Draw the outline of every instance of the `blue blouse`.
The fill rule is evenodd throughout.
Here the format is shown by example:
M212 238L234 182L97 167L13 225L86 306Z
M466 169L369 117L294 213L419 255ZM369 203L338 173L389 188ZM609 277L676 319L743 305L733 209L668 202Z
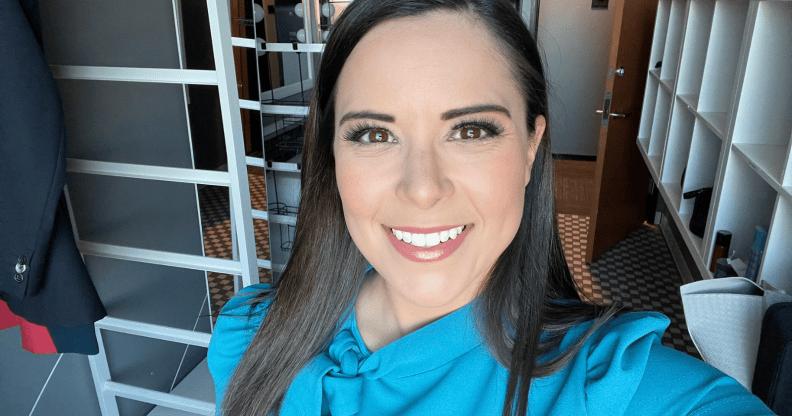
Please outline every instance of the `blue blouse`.
M299 373L286 393L281 415L374 415L378 416L399 415L501 415L509 372L493 358L474 323L472 303L464 307L371 353L361 339L353 310L327 350L315 358ZM533 379L529 397L530 415L774 415L764 404L733 379L699 360L661 345L660 340L670 320L662 314L651 312L634 312L616 317L597 331L564 369L548 377ZM261 304L253 310L247 303L257 291L270 288L263 284L246 287L227 303L217 321L208 351L208 363L215 385L218 410L228 382L263 320L267 303ZM566 348L585 332L590 322L572 328L564 337L560 348Z

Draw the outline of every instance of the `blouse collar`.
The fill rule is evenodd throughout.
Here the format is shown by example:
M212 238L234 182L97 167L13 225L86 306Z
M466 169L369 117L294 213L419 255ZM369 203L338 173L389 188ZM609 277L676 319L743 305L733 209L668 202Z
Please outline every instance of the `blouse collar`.
M421 373L440 367L480 345L484 342L476 326L473 311L475 301L429 324L394 341L373 353L367 349L358 330L356 316L353 310L328 349L328 357L339 366L342 373L348 376L361 376L371 379L377 379L382 377L395 378L404 377Z
M359 291L359 287L352 304L345 314L347 318L341 326L326 354L339 368L340 372L349 377L362 376L372 379L384 377L404 377L425 372L440 367L482 344L484 340L479 332L475 322L474 312L476 300L445 316L394 341L373 353L368 350L358 330L354 305ZM374 269L369 263L364 272L365 276Z
M297 377L287 393L281 415L327 413L337 416L351 416L360 412L360 397L365 379L379 379L388 380L416 375L436 369L454 360L484 343L476 325L474 315L475 301L431 323L396 340L373 353L368 350L359 333L353 305L347 310L346 317L328 348L311 362ZM372 270L370 265L365 272Z

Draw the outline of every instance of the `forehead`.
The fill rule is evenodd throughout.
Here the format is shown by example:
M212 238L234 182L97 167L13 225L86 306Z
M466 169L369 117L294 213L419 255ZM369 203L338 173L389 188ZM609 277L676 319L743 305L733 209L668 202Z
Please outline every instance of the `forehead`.
M336 124L343 112L386 108L409 115L442 113L447 109L485 103L494 103L517 109L522 103L520 92L499 46L482 23L469 15L453 12L434 12L422 16L389 20L375 27L360 40L347 60L338 80L336 103Z

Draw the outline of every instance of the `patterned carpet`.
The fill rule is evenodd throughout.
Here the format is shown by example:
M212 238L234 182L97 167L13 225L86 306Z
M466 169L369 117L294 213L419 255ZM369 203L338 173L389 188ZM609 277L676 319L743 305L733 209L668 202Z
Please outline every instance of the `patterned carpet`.
M590 264L585 264L584 259L589 218L575 215L559 214L558 218L560 235L569 266L584 294L595 302L608 304L616 302L637 311L658 311L668 316L671 322L662 339L662 344L701 359L690 337L685 322L679 288L684 282L680 276L661 231L655 226L645 224L642 228L630 234Z
M586 241L589 218L559 213L559 228L569 266L581 289L591 301L604 303L619 302L633 310L661 312L670 318L671 322L663 337L663 344L696 357L700 358L689 336L685 323L679 290L679 286L683 283L661 232L656 227L645 225L612 248L589 265L583 261L586 247ZM206 256L232 259L228 188L208 186L199 189L199 196ZM233 294L233 282L231 274L208 273L208 278L214 319L222 307ZM263 169L249 167L251 202L254 209L264 210L266 206L266 193ZM266 221L254 220L258 258L270 259L268 228ZM269 270L260 269L260 282L270 282Z
M207 257L229 259L233 258L231 239L229 192L227 187L205 186L199 190L199 198L203 231L205 252ZM228 274L208 272L207 275L210 294L212 301L212 312L213 320L217 319L217 314L234 293L233 276ZM250 188L252 209L265 210L266 204L266 183L264 177L263 168L248 167L248 177ZM254 219L254 232L257 249L257 257L261 259L270 259L270 249L268 225L266 221ZM259 268L259 279L262 283L271 281L271 271Z

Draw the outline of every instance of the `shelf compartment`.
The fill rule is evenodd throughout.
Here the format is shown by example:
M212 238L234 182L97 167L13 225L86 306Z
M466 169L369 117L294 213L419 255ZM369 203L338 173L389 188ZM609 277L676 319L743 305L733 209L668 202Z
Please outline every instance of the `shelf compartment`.
M700 254L703 244L703 239L693 234L689 228L689 224L691 217L691 213L680 213L679 208L682 201L681 188L679 183L668 182L660 184L660 191L662 196L670 208L670 212L671 216L676 223L682 237L689 250L698 264L704 264ZM700 265L699 267L702 271L704 270Z
M711 30L715 3L710 0L693 0L689 8L687 25L685 31L682 49L682 54L678 78L677 94L699 95L701 86L708 43Z
M659 69L650 69L649 72L650 76L656 80L657 81L661 80L660 79L660 75L661 69L657 68Z
M660 183L658 173L659 175L659 171L654 167L652 160L648 155L646 146L641 142L641 139L635 140L640 153L643 158L646 165L651 175L654 182L656 183ZM659 166L659 161L657 163Z
M736 256L747 263L749 258L756 226L761 225L769 228L778 193L764 181L743 159L732 154L730 156L722 184L722 192L717 204L719 208L715 214L715 220L712 229L708 229L707 236L712 237L717 230L728 230L733 233L729 252L736 251ZM714 238L710 238L708 242L709 248L706 258L708 263Z
M714 187L718 164L721 156L722 142L698 120L697 120L693 129L692 140L686 166L685 178L682 192L688 192L708 187ZM683 199L681 204L680 211L683 214L690 214L693 209L694 199Z
M648 154L650 157L661 157L664 151L671 106L671 94L662 89L658 89L652 126L649 144L649 150Z
M748 143L734 143L733 146L737 155L741 156L750 167L772 187L776 189L777 192L784 193L785 191L781 185L781 181L787 149L783 146L779 145L747 144Z
M704 242L703 238L693 234L690 230L689 225L692 215L692 211L687 213L679 213L680 220L680 224L678 224L684 232L683 236L686 236L689 242L686 242L691 250L691 254L695 255L695 260L704 263L704 269L708 269L708 264L704 260L704 252L703 248Z
M719 138L725 141L728 125L728 116L726 112L698 112L699 117L708 128Z
M667 78L669 79L660 79L660 85L669 93L673 93L675 79L671 78Z
M663 61L664 48L666 41L668 29L671 5L671 0L660 0L658 6L658 10L654 28L652 48L650 54L650 68L654 68L657 63ZM659 80L660 71L658 70L655 77Z
M790 255L790 247L792 247L792 201L786 198L779 197L777 200L762 262L758 279L766 281L775 287L784 290L788 293L792 293L792 255Z
M680 94L676 96L686 105L688 110L693 114L697 115L697 109L699 98L699 94Z
M685 18L687 2L684 0L672 0L669 15L669 19L667 33L663 54L663 63L661 69L660 80L672 80L669 84L673 91L673 81L676 77L680 56L680 50L684 26L685 26Z
M668 182L675 183L679 186L683 170L688 162L688 158L691 146L695 117L692 113L684 109L687 105L679 99L675 101L670 126L663 163L661 182Z
M682 196L681 187L679 182L663 182L662 184L669 198L666 202L669 203L670 207L674 212L679 213L680 209L680 205L682 200Z
M729 112L732 101L732 92L741 49L743 41L743 36L749 5L747 0L730 1L720 0L715 2L715 6L711 33L709 39L703 75L698 109L699 113L722 112Z
M792 132L792 97L789 93L792 88L792 78L789 74L792 63L792 2L759 2L757 9L757 15L750 43L744 78L741 87L732 143L778 146L782 154L786 155L786 160L781 161L782 169L773 168L776 179L785 186L792 185L791 161L789 160L790 136Z
M643 101L641 119L639 129L638 139L645 150L648 150L651 133L653 124L655 108L658 90L658 80L649 76L647 80L646 92Z

